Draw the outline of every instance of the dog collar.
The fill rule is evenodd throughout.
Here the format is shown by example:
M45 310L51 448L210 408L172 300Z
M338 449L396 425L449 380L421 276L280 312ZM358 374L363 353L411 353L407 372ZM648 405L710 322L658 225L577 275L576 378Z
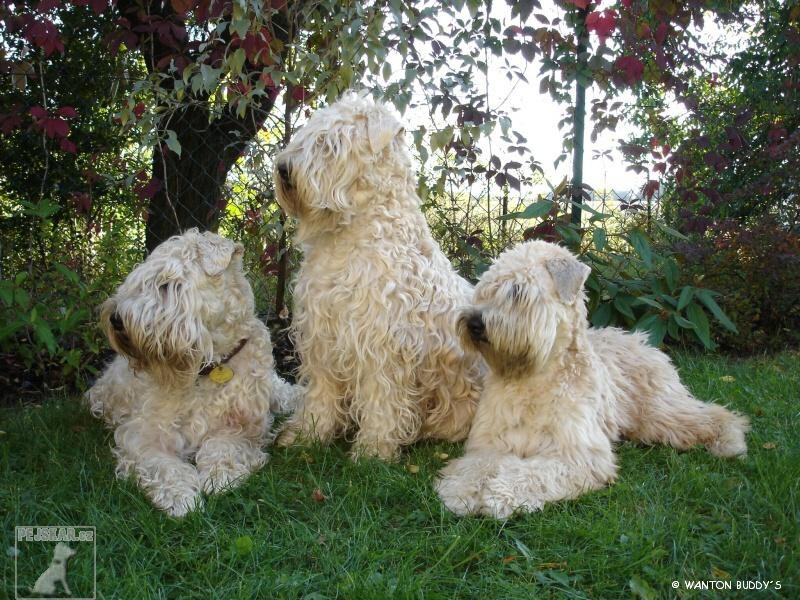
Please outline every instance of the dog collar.
M228 367L223 366L228 362L237 354L241 351L250 338L243 338L231 352L217 361L206 364L199 372L199 376L208 376L216 383L222 384L230 380L234 374L233 370Z

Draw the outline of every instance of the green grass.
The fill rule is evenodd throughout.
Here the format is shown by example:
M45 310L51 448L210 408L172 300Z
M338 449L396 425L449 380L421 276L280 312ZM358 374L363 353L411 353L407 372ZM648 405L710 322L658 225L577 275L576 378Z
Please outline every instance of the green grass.
M348 461L345 445L308 449L273 449L271 462L238 490L209 499L205 511L177 522L154 510L133 484L114 480L110 433L93 420L75 399L52 399L41 406L0 408L0 529L3 545L1 596L14 597L14 532L15 525L95 525L97 534L97 587L100 598L424 598L647 597L696 597L684 588L683 580L731 580L733 590L702 592L705 597L752 597L754 592L736 591L737 581L781 580L782 590L757 593L757 597L800 597L799 537L800 423L800 354L788 354L744 361L679 355L676 361L686 382L700 398L729 404L751 416L750 453L745 461L717 459L700 449L684 454L665 447L642 448L626 443L619 445L620 479L612 487L503 523L484 518L457 519L443 509L431 487L441 463L437 453L459 454L459 445L420 443L409 450L399 464ZM33 583L52 545L27 543L18 558L21 582ZM91 588L91 560L70 562L69 580L74 592ZM671 581L680 580L680 589L672 590ZM409 472L408 464L420 466L417 473ZM326 499L313 498L318 488Z

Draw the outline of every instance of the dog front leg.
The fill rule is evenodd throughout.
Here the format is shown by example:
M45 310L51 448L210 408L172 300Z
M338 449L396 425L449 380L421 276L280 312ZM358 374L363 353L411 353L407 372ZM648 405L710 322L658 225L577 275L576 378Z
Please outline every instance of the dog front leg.
M350 456L355 460L363 456L371 456L386 460L397 460L401 446L412 443L419 437L423 418L421 407L422 403L417 390L408 388L405 379L405 372L383 368L371 368L367 366L363 368L350 409L358 429Z
M294 411L298 405L302 402L302 397L305 390L303 386L291 384L283 379L276 373L272 371L271 378L271 395L269 401L271 411L277 414L288 414Z
M498 462L497 471L493 478L484 485L481 491L478 512L499 519L507 519L516 511L533 512L542 509L545 503L578 497L589 490L602 488L616 478L616 464L610 446L607 452L596 450L591 454L577 458L569 458L558 456L520 458L514 455L506 455Z
M250 440L240 436L219 434L209 438L204 441L196 454L195 460L203 490L210 494L232 489L243 483L249 474L256 471L267 462L268 456Z
M298 442L308 442L316 440L323 444L327 444L344 428L343 409L344 395L341 388L341 384L331 374L321 371L309 374L305 394L301 393L298 399L298 405L293 414L287 421L282 431L276 440L276 444L281 447L289 446Z
M182 460L177 454L175 449L181 444L178 438L159 431L156 426L140 428L129 425L118 428L115 433L117 465L116 472L118 478L124 478L133 475L156 507L175 517L182 517L190 511L202 507L202 499L200 495L201 484L196 467Z
M496 475L500 461L505 455L490 451L477 451L453 460L441 470L440 477L435 484L435 488L441 500L449 510L460 516L482 512L483 491Z
M67 596L72 596L72 593L67 583L66 577L66 573L63 573L61 579L60 577L60 581L62 585Z

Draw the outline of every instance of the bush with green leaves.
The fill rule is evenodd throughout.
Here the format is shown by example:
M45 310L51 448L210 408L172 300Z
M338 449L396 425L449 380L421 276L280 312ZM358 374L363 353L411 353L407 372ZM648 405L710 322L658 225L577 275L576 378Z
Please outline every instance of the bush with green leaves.
M743 229L734 222L724 224L712 234L682 242L678 247L683 261L682 280L690 282L697 281L720 292L719 304L738 326L738 333L725 330L719 331L718 340L721 349L740 354L779 350L800 344L800 235L771 218L763 218L758 223Z
M82 388L99 366L106 344L95 322L95 308L103 301L140 257L140 253L120 250L134 247L141 231L128 225L129 217L118 206L95 216L107 226L99 234L88 227L86 218L45 199L35 203L0 198L0 213L3 217L0 233L11 244L0 246L0 303L4 316L0 329L0 382L5 394L59 387Z

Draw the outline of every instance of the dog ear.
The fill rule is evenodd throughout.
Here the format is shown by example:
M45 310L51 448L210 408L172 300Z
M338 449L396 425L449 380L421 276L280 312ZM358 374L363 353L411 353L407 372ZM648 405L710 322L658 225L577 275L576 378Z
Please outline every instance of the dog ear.
M374 111L367 115L367 131L370 148L374 154L379 154L388 146L397 135L401 134L404 130L403 126L391 115L382 111Z
M215 234L208 232L204 232L198 240L198 246L200 262L205 273L209 276L217 276L222 274L228 267L234 255L238 252L242 252L242 246L229 240Z
M572 256L571 258L553 258L546 261L545 266L554 281L556 290L561 300L569 305L577 299L584 283L591 271L589 267Z

